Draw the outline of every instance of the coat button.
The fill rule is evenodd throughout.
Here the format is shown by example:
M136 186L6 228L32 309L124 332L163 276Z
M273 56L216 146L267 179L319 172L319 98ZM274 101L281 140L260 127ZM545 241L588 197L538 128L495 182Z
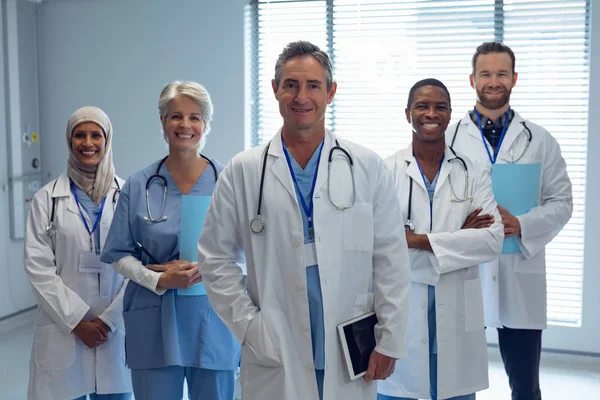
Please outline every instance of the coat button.
M497 277L495 276L493 276L493 281L496 282L497 281Z
M304 333L309 333L310 329L308 326L305 326L303 329Z
M427 302L423 302L422 307L422 308L426 309L424 308L427 308Z
M303 292L305 289L304 285L300 284L298 284L296 288L298 292Z
M296 248L299 248L301 245L301 241L299 240L295 240L297 241L293 241L295 242L293 243Z
M427 343L427 339L422 339L422 343L425 344Z

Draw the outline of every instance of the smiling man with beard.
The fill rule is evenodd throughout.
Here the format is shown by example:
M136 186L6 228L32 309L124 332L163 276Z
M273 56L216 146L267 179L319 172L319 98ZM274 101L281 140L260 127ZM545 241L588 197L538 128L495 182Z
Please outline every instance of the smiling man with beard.
M571 217L573 207L571 185L559 146L555 138L543 128L525 119L510 107L509 102L512 88L516 85L518 75L515 71L515 55L509 47L495 41L479 45L473 57L470 83L477 93L477 104L459 123L449 128L446 137L453 148L492 171L493 186L504 226L505 241L502 255L496 260L481 266L486 326L498 328L499 346L511 388L513 400L540 400L539 369L542 330L547 327L545 247L561 230ZM531 205L520 206L525 212L511 213L506 202L524 204L525 192L533 186Z

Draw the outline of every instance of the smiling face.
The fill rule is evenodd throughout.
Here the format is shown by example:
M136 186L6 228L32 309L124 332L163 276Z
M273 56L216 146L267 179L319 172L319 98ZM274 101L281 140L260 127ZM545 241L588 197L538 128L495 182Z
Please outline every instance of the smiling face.
M271 81L276 98L279 103L279 109L284 121L284 128L295 132L317 128L324 128L324 119L327 106L333 99L336 89L336 82L333 83L331 89L327 91L326 75L323 67L312 55L293 57L283 65L280 82Z
M482 54L478 56L475 65L474 73L470 77L471 86L476 90L477 100L482 106L490 110L497 110L507 106L509 102L512 89L515 85L517 80L518 74L513 72L513 68L512 61L509 54L504 52L496 52L494 53Z
M71 137L71 146L72 152L76 159L83 165L87 167L96 167L100 162L104 154L105 150L106 141L103 129L97 124L93 122L85 122L78 125L73 129Z
M169 102L167 116L162 120L163 130L170 149L177 150L197 150L204 130L204 124L202 118L202 111L200 105L196 103L193 99L184 95L177 95Z
M440 140L444 140L444 134L450 121L451 113L450 102L449 97L445 90L436 86L427 85L417 88L414 92L412 103L409 108L405 109L407 121L411 124L413 131L413 140L420 140L428 142L435 142Z

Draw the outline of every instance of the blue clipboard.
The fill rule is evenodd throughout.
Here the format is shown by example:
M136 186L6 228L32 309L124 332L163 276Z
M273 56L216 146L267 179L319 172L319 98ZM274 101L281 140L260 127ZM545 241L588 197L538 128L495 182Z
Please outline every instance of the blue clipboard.
M497 204L503 207L515 216L523 215L538 205L538 200L541 172L541 163L535 164L494 164L492 171L492 185ZM522 253L515 236L504 240L502 251L503 254L518 253Z
M181 217L179 239L179 251L180 259L194 262L198 262L198 242L211 200L212 196L203 196L183 195L181 202ZM187 289L178 289L176 294L184 296L197 296L206 295L206 291L203 283L198 283Z

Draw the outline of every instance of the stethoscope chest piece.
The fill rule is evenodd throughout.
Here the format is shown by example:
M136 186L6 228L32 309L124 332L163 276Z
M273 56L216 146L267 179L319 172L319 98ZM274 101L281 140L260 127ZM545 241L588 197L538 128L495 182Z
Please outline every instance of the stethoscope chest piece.
M415 227L411 220L407 220L404 225L405 231L406 232L413 232L415 231Z
M252 232L257 234L262 232L263 231L265 226L264 222L260 216L258 216L251 220L250 224L250 228Z
M47 226L45 230L46 234L50 236L54 236L57 234L57 230L53 223L51 223L51 224Z

